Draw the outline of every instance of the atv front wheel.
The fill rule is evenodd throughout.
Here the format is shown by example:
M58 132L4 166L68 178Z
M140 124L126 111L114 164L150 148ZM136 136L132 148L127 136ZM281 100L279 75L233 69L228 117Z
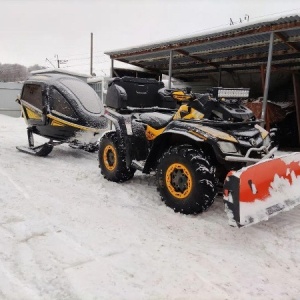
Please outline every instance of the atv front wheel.
M120 142L117 136L116 132L108 132L101 138L100 143L99 150L98 155L99 153L99 164L101 169L101 173L107 180L117 182L122 182L126 181L130 179L134 176L136 169L126 166L125 151L120 145Z
M168 206L174 209L174 211L186 214L198 214L208 209L212 204L216 195L216 184L214 169L210 166L209 162L201 150L188 145L183 145L171 148L164 154L160 160L157 171L158 190L162 199L166 204Z

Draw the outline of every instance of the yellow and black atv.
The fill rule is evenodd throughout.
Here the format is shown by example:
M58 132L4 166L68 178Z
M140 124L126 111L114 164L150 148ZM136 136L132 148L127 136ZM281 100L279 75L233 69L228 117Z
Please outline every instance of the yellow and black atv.
M296 184L300 179L300 154L296 153L285 158L273 158L277 148L272 137L260 124L262 120L256 120L252 112L240 103L249 97L249 89L213 88L208 94L193 94L190 89L166 89L162 82L151 79L125 77L112 79L107 90L105 117L113 123L115 129L104 134L100 141L99 152L99 163L103 176L110 181L121 182L131 179L137 169L145 173L156 172L158 190L163 201L175 211L187 214L196 214L206 210L213 204L217 191L217 186L222 185L224 192L224 199L226 210L232 224L243 226L266 219L270 216L294 206L300 203L300 191L297 191ZM291 188L295 191L293 195L287 193Z
M103 104L94 90L86 83L76 77L59 74L45 73L41 75L34 75L25 81L22 90L20 99L17 99L22 109L22 115L25 119L27 124L28 147L18 146L17 150L38 156L46 156L52 151L53 147L62 143L67 143L74 148L80 148L92 152L98 150L98 140L101 132L107 128L107 121L103 116ZM34 134L49 138L49 141L41 145L35 146L33 135Z

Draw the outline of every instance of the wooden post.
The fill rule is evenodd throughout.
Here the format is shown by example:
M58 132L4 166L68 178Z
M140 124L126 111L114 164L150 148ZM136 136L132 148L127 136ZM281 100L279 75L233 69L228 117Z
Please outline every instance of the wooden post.
M269 48L268 55L268 59L267 66L265 83L264 88L263 102L262 109L262 118L264 122L266 119L267 100L268 96L269 86L271 71L271 67L273 50L274 36L274 32L271 32L270 35Z

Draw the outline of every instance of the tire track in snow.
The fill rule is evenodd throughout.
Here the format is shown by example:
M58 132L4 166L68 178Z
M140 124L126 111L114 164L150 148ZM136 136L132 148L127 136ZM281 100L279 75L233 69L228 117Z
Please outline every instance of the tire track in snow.
M0 169L0 174L8 179L8 180L14 187L17 191L23 195L25 199L30 199L30 197L28 193L23 189L22 189L20 185L18 185L16 181L11 178L3 169Z
M122 207L126 208L132 208L142 210L146 210L151 209L159 207L164 204L160 201L160 196L156 189L155 179L153 175L136 174L134 178L126 182L121 183L117 183L105 180L106 191L110 194L112 193L116 194L117 197L112 198L108 201L113 201ZM124 192L125 196L121 196Z
M59 238L55 219L52 219L51 216L38 205L38 198L34 198L30 197L26 190L2 168L0 170L0 179L3 185L1 196L4 197L1 201L3 205L1 212L2 223L0 225L2 229L9 234L9 238L6 243L14 254L9 264L6 263L5 258L0 250L0 261L5 269L2 280L7 283L8 288L11 292L4 290L5 294L4 300L13 297L13 290L23 290L17 285L21 283L25 284L28 288L24 293L24 299L42 299L44 296L55 299L69 298L76 299L73 288L64 272L64 267L70 268L93 261L93 254L77 240L67 234L63 239ZM18 211L24 211L24 209L31 212L27 215L20 215ZM43 288L51 281L52 283L49 288ZM25 271L30 268L31 270L31 276ZM43 297L40 293L43 289L45 293ZM73 253L71 257L64 252ZM32 295L32 297L25 297L26 294ZM37 278L35 274L43 275ZM6 234L2 232L2 237ZM2 283L0 289L2 291Z

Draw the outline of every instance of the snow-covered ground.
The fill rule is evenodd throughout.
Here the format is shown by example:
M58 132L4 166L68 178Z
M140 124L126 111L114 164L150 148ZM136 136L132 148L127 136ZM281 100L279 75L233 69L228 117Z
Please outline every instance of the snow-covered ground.
M31 156L17 151L15 146L27 144L26 127L23 119L0 116L0 299L232 299L300 299L300 207L280 214L267 221L242 229L230 227L220 197L207 212L197 216L186 216L175 213L161 202L156 190L154 177L139 173L129 182L119 184L106 181L101 175L98 167L97 154L73 149L66 145L57 146L49 156L45 158Z

